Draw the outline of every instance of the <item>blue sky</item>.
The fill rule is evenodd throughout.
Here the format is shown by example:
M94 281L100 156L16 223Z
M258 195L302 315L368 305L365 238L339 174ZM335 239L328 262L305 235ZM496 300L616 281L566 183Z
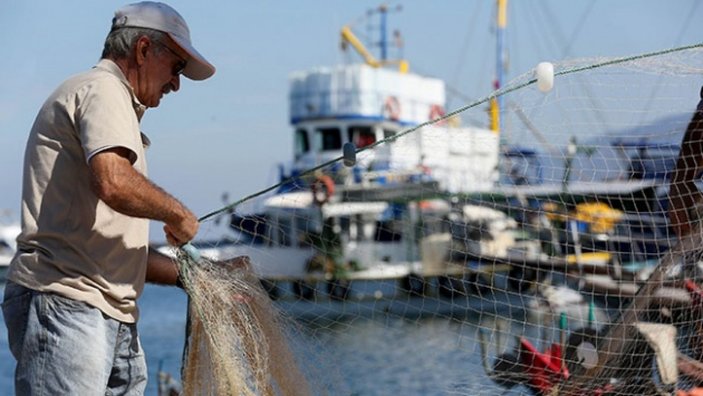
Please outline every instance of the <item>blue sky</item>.
M188 20L195 45L219 68L214 78L203 82L183 81L179 92L166 97L159 108L148 111L141 126L154 142L148 157L151 178L185 203L199 215L221 207L221 194L226 191L234 200L277 182L276 164L292 159L292 135L288 124L287 79L290 72L323 65L334 65L357 57L340 53L338 39L342 24L353 22L380 3L369 1L178 1L169 2ZM91 67L97 60L114 11L124 2L76 0L56 1L3 1L0 5L0 47L5 51L0 70L0 167L0 209L9 209L18 215L20 198L22 158L26 137L35 116L45 97L66 77ZM510 0L507 37L510 64L506 81L533 68L539 61L602 56L625 56L703 41L703 7L694 0L569 0ZM443 1L401 1L402 11L389 16L390 29L400 29L405 41L404 55L415 72L441 78L467 98L480 98L490 93L495 61L494 1ZM465 99L450 98L449 109L465 105ZM363 22L354 26L362 36L367 28Z

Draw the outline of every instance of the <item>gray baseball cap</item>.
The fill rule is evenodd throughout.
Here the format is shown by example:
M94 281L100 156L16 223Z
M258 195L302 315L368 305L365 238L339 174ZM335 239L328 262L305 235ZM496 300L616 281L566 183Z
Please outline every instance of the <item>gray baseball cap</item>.
M189 56L183 75L192 80L204 80L212 76L215 72L215 67L204 58L192 45L188 26L182 16L174 9L165 3L145 1L124 6L116 11L112 27L114 29L122 27L136 27L154 29L168 34L170 38L186 52Z

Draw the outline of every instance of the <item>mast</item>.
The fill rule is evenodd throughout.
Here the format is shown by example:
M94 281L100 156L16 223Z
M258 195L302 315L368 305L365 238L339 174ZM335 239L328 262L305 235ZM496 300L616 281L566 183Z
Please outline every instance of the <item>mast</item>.
M380 48L380 60L375 57L356 36L349 25L344 25L341 30L341 47L344 52L350 44L362 57L366 64L375 68L384 67L393 64L397 64L399 73L407 73L409 70L409 65L407 61L403 59L388 59L388 52L389 42L387 37L387 13L395 11L399 11L403 8L399 5L393 9L389 9L387 5L383 4L376 9L370 10L367 14L368 17L378 13L380 18L379 35L380 35L378 43L371 44L378 44Z
M384 62L387 60L387 42L386 35L387 13L387 6L382 4L379 8L380 18L380 40L379 40L381 52L381 61Z
M504 40L505 28L507 24L507 4L508 0L496 0L497 7L496 20L496 77L494 83L494 90L500 89L503 85L505 57ZM500 132L500 111L503 107L503 97L500 97L491 99L490 104L490 129L496 134Z

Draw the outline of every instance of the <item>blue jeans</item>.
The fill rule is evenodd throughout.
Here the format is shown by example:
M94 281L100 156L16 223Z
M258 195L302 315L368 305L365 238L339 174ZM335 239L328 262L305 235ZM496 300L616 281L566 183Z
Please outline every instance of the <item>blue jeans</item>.
M15 374L15 393L19 395L143 395L147 380L145 357L139 341L136 324L123 323L106 316L99 310L87 304L54 294L38 292L8 281L6 285L2 309L8 331L9 346L17 362Z

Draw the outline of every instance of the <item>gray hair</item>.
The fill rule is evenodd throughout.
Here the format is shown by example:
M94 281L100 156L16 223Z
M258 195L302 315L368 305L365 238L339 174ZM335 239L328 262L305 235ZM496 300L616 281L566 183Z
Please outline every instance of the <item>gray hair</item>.
M165 42L167 35L163 32L147 28L121 27L110 31L105 41L101 58L107 58L120 59L127 58L139 38L146 35L151 41L161 43ZM157 47L157 51L162 50Z

